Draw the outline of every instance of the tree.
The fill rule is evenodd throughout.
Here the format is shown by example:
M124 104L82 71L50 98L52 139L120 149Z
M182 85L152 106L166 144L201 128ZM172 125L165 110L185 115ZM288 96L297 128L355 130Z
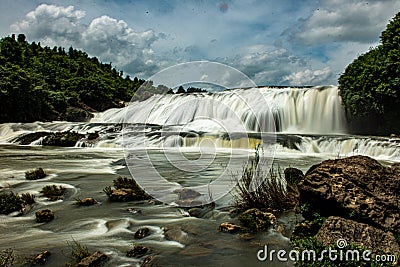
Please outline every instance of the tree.
M344 73L339 77L339 87L343 102L348 114L349 120L357 123L364 128L369 125L372 133L379 134L386 134L400 131L400 126L398 122L400 119L400 12L390 22L381 36L381 44L375 48L360 56L347 66Z
M18 34L17 41L20 43L25 43L26 41L26 36L23 34Z
M178 94L186 93L185 88L184 90L183 86L179 86L178 90L177 91Z

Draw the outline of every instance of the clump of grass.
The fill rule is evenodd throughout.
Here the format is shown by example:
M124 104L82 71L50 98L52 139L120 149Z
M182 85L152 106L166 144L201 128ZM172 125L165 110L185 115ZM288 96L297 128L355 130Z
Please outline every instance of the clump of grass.
M54 201L61 199L62 199L67 189L61 186L53 185L46 185L48 186L44 186L40 192L44 196L48 198L49 200Z
M46 175L46 174L42 168L36 168L38 169L30 170L25 172L25 178L28 180L34 180L41 179L47 176Z
M114 180L113 179L113 184L116 189L131 189L135 191L135 193L138 189L142 190L135 180L131 178L130 180L129 178L121 176Z
M16 257L14 252L13 249L9 248L8 249L2 250L0 253L0 266L9 267L13 267L16 262Z
M0 193L0 214L6 214L6 215L16 211L21 211L25 205L31 205L35 203L35 199L34 201L35 196L31 194L27 193L21 195L21 196L16 193L12 192L9 192L5 193Z
M77 241L73 239L71 240L73 241L67 241L67 246L69 247L70 251L69 256L68 256L71 260L72 261L76 263L80 262L83 259L90 256L91 254L88 248Z
M137 183L135 180L120 176L117 179L113 180L114 189L108 186L102 190L104 191L111 201L121 201L140 200L149 199L150 197Z
M263 169L262 163L260 163L260 148L256 148L255 157L248 162L246 166L244 166L240 179L236 187L236 197L235 206L240 210L246 210L252 208L257 208L261 210L276 211L284 211L292 206L288 197L285 178L281 175L280 168L276 169L272 166L267 174Z
M31 205L35 203L35 195L28 193L24 193L22 194L21 194L20 198L24 206L25 205Z

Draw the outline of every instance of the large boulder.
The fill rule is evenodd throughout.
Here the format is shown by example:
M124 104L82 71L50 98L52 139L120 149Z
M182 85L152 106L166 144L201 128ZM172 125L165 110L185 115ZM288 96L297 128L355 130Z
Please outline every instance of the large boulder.
M332 245L341 245L342 247L346 245L346 243L337 244L338 240L344 239L348 244L356 244L367 248L376 253L382 252L389 253L400 253L400 248L396 241L393 233L384 231L375 227L369 225L338 217L331 216L325 221L316 235L316 239L325 246Z
M375 160L365 156L353 156L351 157L334 160L326 160L319 164L312 166L307 172L304 179L300 182L298 186L300 193L301 203L307 203L311 206L311 210L326 216L336 215L372 225L381 229L388 229L400 233L400 203L399 199L400 187L400 165L396 164L391 167L385 167Z

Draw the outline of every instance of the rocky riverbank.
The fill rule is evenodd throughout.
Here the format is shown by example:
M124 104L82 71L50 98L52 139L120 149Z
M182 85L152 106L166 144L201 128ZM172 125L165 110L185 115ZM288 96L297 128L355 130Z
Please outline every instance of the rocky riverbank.
M400 227L400 203L399 199L400 189L400 164L394 164L389 167L384 166L374 159L364 156L353 156L347 158L332 160L327 160L310 168L298 185L300 196L300 211L305 220L297 224L292 235L291 239L295 245L306 244L303 248L312 249L314 245L323 247L332 246L336 247L338 240L346 240L347 245L369 250L376 254L383 253L400 255L399 239Z

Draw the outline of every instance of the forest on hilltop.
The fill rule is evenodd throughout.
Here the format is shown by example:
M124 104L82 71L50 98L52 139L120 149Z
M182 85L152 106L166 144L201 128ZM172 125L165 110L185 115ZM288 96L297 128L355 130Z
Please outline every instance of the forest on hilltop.
M135 92L146 80L136 78L132 79L128 76L124 77L123 72L116 69L109 63L102 63L95 57L89 57L87 53L70 47L67 52L64 47L42 47L40 43L27 43L24 33L17 36L13 35L0 39L0 122L22 122L60 120L78 121L87 120L93 111L103 111L109 108L121 106L122 101L129 101Z

